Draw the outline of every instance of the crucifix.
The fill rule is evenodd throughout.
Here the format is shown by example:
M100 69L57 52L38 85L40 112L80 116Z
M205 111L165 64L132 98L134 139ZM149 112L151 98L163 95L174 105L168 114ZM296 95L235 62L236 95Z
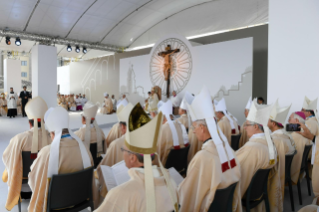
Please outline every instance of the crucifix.
M180 49L177 49L171 50L171 46L170 45L166 45L168 46L164 49L167 50L159 53L158 52L158 56L160 56L164 58L164 70L163 70L165 78L165 81L167 81L167 91L166 89L167 98L169 98L170 79L171 69L172 66L171 55L175 53L180 52Z

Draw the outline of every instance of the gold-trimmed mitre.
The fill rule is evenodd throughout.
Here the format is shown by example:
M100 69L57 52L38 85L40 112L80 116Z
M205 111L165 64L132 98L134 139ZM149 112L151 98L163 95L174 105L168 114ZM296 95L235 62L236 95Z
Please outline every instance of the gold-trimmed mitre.
M146 114L140 103L139 103L134 106L128 118L127 129L125 136L125 144L129 150L137 153L144 154L152 154L156 152L157 147L157 143L160 130L161 129L163 116L161 112L155 117L152 119Z

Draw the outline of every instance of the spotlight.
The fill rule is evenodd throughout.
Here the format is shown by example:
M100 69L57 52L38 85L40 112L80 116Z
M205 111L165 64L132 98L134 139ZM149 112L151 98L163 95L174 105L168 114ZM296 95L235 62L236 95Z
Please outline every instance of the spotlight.
M17 37L15 43L18 47L19 46L21 45L21 41L19 37Z
M87 51L86 47L83 47L83 53L86 54L87 52Z
M80 50L79 45L78 47L77 45L75 50L77 54L78 52L79 54Z
M72 51L72 49L70 45L67 46L67 51L70 52Z
M6 37L6 43L7 45L11 45L10 37Z

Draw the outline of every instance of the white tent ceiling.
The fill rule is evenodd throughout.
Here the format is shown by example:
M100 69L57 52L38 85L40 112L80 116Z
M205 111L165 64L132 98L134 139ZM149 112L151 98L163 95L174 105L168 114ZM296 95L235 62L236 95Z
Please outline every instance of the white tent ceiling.
M268 0L9 0L0 0L0 28L4 29L7 27L12 30L34 33L92 42L99 42L124 47L132 47L148 45L154 43L162 36L172 33L178 33L184 36L193 36L206 33L264 23L268 21ZM64 46L57 45L59 56L68 57L76 57L81 58L83 54L71 53L67 52ZM29 42L22 40L22 46L18 50L22 49L27 52L30 51L35 42ZM11 50L17 49L13 44L9 47L7 47L3 38L0 44L0 49ZM91 50L91 55L108 54L104 51Z

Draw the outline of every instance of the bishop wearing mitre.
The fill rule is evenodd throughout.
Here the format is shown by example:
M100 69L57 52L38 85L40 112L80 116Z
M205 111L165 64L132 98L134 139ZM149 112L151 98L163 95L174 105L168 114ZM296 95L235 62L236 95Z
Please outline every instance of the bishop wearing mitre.
M313 164L312 174L311 179L312 177L312 182L313 190L315 197L315 199L318 199L319 195L319 140L318 142L319 136L319 125L318 127L319 119L317 109L317 102L318 98L314 100L311 101L309 98L305 97L302 110L307 118L305 123L306 125L309 129L312 134L315 135L315 139L312 142L313 148L312 146L311 156L312 154L311 161L312 166ZM319 200L316 202L319 203Z
M111 114L113 110L113 106L112 99L110 98L108 93L106 91L104 94L104 102L100 111L100 113L105 114Z
M160 159L162 163L165 166L169 154L172 149L181 149L187 147L189 144L188 135L185 126L180 122L176 119L175 121L171 120L173 109L172 101L168 100L160 106L158 110L164 115L163 121L163 125L160 133L159 140L157 146L157 152L159 155L159 161Z
M127 125L129 126L125 135L125 144L122 149L125 163L129 169L128 173L131 179L128 181L110 190L100 207L95 212L114 211L136 211L140 212L171 211L178 211L178 201L176 189L176 185L170 177L166 169L165 170L160 162L160 167L152 166L152 162L155 156L158 136L158 133L162 125L162 113L160 113L151 120L139 103L131 110Z
M99 127L96 121L96 116L98 108L98 106L89 101L84 105L83 112L81 115L82 119L82 122L83 126L77 131L75 133L84 143L87 149L90 149L90 145L92 144L96 144L97 146L97 156L95 157L100 157L100 155L104 153L104 149L103 146L105 141L105 137L104 133Z
M209 208L214 199L217 189L224 189L235 183L237 183L234 193L232 211L242 211L241 206L241 200L239 182L241 178L240 165L233 150L231 148L226 137L221 131L216 121L210 94L207 88L205 86L201 91L199 95L197 95L190 105L187 102L189 115L191 116L194 132L200 142L203 142L202 150L196 153L196 154L189 164L186 177L179 186L178 190L181 208L180 211L208 211Z
M101 186L100 193L102 197L106 197L107 190L103 177L101 167L101 165L112 166L121 161L124 160L123 155L121 149L124 145L125 141L125 134L127 130L127 123L130 113L134 106L130 103L128 103L125 107L122 105L118 108L117 112L117 116L119 120L119 123L122 136L121 137L116 139L110 144L104 157L97 168L97 171L99 178Z
M270 211L283 211L283 200L280 181L280 174L278 170L280 170L280 164L276 166L277 161L277 152L270 135L270 131L267 125L272 107L272 105L259 105L256 98L252 103L245 125L245 130L247 131L247 135L250 139L245 145L236 152L237 157L241 167L241 180L240 184L241 198L243 198L254 175L259 169L271 169L268 180L269 189L268 190L268 194L270 207ZM264 201L263 201L252 210L256 211L266 211Z
M69 116L67 111L61 107L57 107L47 111L45 122L49 130L52 141L51 145L44 147L39 153L37 158L33 163L31 167L31 171L29 174L29 181L28 183L33 193L29 204L28 211L37 212L45 212L46 210L50 181L53 175L70 173L80 171L94 165L93 160L89 151L84 144L69 128ZM95 185L94 177L92 176L94 206L98 207L98 191Z
M271 137L276 147L279 160L275 167L279 173L280 175L282 197L284 197L285 181L285 157L288 153L288 155L294 154L295 150L295 143L291 135L290 135L286 132L284 128L284 124L287 118L291 105L286 107L280 107L278 101L279 100L277 100L271 111L267 126L271 131Z
M226 137L229 143L230 145L231 143L231 136L233 131L235 131L235 128L234 121L231 119L226 110L227 110L224 98L222 98L215 106L216 117L218 118L218 124L223 133Z
M5 206L7 210L11 210L18 202L20 194L22 198L30 198L31 194L31 190L27 184L22 185L23 172L22 161L22 152L31 152L31 158L34 159L37 157L38 152L44 147L51 143L48 131L45 130L44 122L43 121L45 112L48 108L46 102L39 96L34 98L26 104L25 111L27 115L29 120L30 130L24 132L17 135L11 139L9 145L5 150L2 157L5 166L5 170L2 178L4 182L7 182L9 188L8 193L6 204Z
M240 130L241 135L239 143L239 148L240 148L245 145L245 144L249 139L247 135L247 133L244 127L245 126L245 122L244 122L241 127ZM252 98L250 97L246 105L244 112L245 118L247 118L252 102Z
M190 146L189 148L187 161L189 163L196 153L201 150L202 146L203 143L199 141L193 131L193 128L191 124L191 118L187 112L188 108L186 104L186 102L190 105L192 102L194 98L194 96L188 92L186 91L183 99L180 106L179 111L180 117L178 120L185 126L188 131L188 137Z
M122 130L121 129L120 120L118 115L119 122L113 125L111 129L108 134L107 138L105 140L104 148L108 148L111 143L112 142L117 139L124 135ZM129 104L129 102L125 99L123 99L117 106L117 114L119 114L121 110Z

